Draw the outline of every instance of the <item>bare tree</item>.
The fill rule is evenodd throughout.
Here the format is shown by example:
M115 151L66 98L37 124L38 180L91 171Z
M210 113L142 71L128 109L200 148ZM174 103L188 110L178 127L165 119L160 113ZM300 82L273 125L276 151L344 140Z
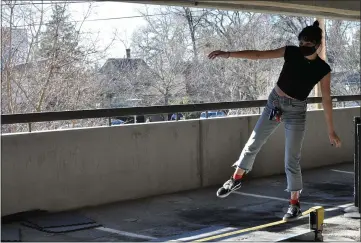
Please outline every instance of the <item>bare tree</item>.
M327 51L328 59L333 70L331 77L332 81L332 93L335 95L343 95L358 94L361 92L360 87L361 87L360 80L360 36L359 23L333 20L328 22L327 42L328 46Z
M149 17L149 9L145 8L143 12L144 18L147 22L147 26L143 27L133 35L132 42L133 50L135 50L135 55L146 62L150 67L153 70L155 79L148 84L157 91L159 95L159 100L154 104L159 104L168 105L171 99L175 97L181 97L185 95L185 84L183 78L183 73L187 67L186 62L191 56L191 51L186 44L185 21L181 17L175 18L168 14L164 14L156 17ZM157 9L154 11L162 12L161 8Z
M186 20L187 25L188 29L188 33L191 41L194 58L194 62L198 63L198 37L199 39L198 33L198 29L201 28L202 23L207 19L207 15L212 11L208 9L202 9L192 10L191 8L187 7L169 7L171 8L167 8L167 12L172 13L173 13L177 16L180 16Z
M273 33L274 27L270 24L270 16L262 14L255 14L235 12L219 11L218 12L209 14L210 18L205 21L207 25L204 25L204 29L202 32L202 45L208 50L220 49L233 51L250 49L257 50L279 48L283 43L276 43L275 39L268 33ZM238 59L229 59L223 60L219 60L210 62L205 60L208 67L206 72L210 73L210 77L206 79L211 82L207 87L213 87L219 92L223 92L221 100L233 101L242 100L250 100L257 99L265 95L272 86L276 80L277 74L280 70L281 66L281 60L264 60L254 61Z
M99 89L94 81L95 69L93 64L107 52L96 45L96 40L91 40L86 43L81 41L89 34L82 31L83 24L89 16L92 6L91 4L88 11L78 26L70 23L67 11L68 3L56 4L47 9L42 5L19 4L15 1L7 1L2 10L2 32L7 34L2 35L2 68L1 72L2 78L2 113L19 113L68 110L81 109L94 107L97 102ZM45 22L49 10L53 10L49 21ZM45 128L43 123L38 129ZM11 126L16 130L16 126Z

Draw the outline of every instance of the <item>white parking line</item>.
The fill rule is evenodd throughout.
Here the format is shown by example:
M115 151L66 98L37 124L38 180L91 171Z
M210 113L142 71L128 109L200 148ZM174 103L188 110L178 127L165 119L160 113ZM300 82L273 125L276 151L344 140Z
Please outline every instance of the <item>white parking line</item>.
M157 238L149 236L137 234L123 231L118 230L105 227L97 227L99 228L95 228L95 229L103 231L120 235L136 238L144 239L149 240L153 240L157 239Z
M348 204L341 205L326 209L324 210L327 211L334 211L338 209L344 209L349 207L355 204L351 203L348 203Z
M349 171L345 171L339 170L331 169L331 171L345 173L350 174L354 174L354 172Z

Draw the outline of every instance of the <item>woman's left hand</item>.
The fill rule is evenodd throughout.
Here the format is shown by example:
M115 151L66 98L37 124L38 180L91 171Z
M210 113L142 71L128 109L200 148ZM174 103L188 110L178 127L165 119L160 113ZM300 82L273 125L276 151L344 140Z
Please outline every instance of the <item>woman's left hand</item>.
M330 141L331 145L337 147L337 148L341 147L341 141L337 134L336 135L336 131L335 133L334 131L330 133L329 136Z

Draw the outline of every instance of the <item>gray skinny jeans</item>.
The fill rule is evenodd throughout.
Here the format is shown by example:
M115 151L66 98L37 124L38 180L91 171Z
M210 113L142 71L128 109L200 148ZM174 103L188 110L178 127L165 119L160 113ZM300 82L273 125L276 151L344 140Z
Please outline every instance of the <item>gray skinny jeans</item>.
M285 171L287 179L287 187L286 191L302 191L303 184L300 163L301 152L305 129L307 102L279 96L275 90L273 89L268 98L267 104L258 121L238 160L233 165L245 170L247 173L252 170L255 158L258 153L269 137L276 129L280 123L274 119L270 120L268 119L272 109L276 107L282 111L281 122L285 122Z

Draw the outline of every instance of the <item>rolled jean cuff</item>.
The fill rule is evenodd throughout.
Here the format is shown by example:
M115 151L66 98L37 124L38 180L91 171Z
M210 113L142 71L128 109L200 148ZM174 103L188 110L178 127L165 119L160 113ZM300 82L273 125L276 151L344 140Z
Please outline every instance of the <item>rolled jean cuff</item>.
M230 167L237 168L244 170L245 172L244 171L245 174L249 173L250 169L248 169L241 167L241 166L238 161L236 162Z
M301 195L303 188L297 190L291 189L293 190L288 189L283 190L285 191L288 192L299 192Z

